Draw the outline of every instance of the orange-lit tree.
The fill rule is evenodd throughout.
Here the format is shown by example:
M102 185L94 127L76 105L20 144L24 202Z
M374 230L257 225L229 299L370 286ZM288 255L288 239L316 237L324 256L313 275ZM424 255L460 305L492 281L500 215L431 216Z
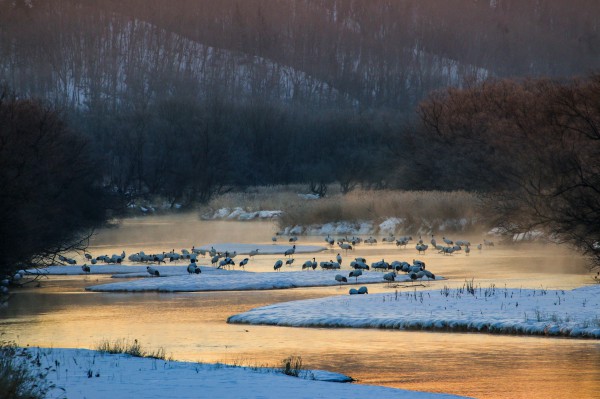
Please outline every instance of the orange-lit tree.
M461 178L477 181L488 200L486 204L497 218L496 222L509 233L543 230L553 239L571 244L593 258L595 267L600 266L600 75L594 75L587 78L568 81L535 80L515 81L510 80L490 81L464 89L450 89L433 95L419 107L419 111L425 126L425 135L435 142L445 165Z

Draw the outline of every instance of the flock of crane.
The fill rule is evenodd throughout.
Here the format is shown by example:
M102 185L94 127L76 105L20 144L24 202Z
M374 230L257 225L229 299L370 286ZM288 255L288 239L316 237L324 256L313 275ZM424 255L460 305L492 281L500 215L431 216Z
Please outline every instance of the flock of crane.
M142 251L130 255L127 258L124 250L121 254L105 255L94 257L88 253L83 254L92 265L101 262L108 264L120 264L126 259L133 262L164 264L168 258L170 263L185 260L190 262L187 268L188 274L201 274L201 269L197 264L198 256L210 257L212 266L222 269L228 269L236 265L234 259L237 255L237 251L230 251L220 252L213 247L209 250L192 246L191 250L183 249L179 252L173 251L156 254L147 254ZM406 273L412 281L423 278L435 279L435 274L426 269L423 261L413 259L412 263L396 260L388 263L384 259L372 263L368 266L366 259L361 257L357 257L348 264L351 270L347 277L341 274L335 275L335 280L341 284L353 277L357 283L359 278L366 270L383 271L383 280L389 283L394 282L399 273ZM420 236L415 247L419 254L425 254L429 248L433 248L441 254L448 255L461 251L468 255L472 244L466 240L460 240L454 241L445 237L441 238L445 246L435 240L435 236L431 235L430 244L425 244ZM359 237L333 239L329 234L324 240L332 247L336 245L347 254L361 243L369 245L377 244L377 239L370 237L364 240ZM318 266L323 270L341 270L343 259L339 252L334 260L317 262L315 257L302 263L302 270L315 270ZM295 258L297 236L293 236L288 239L292 247L284 251L285 260L277 259L272 268L276 271L280 271L284 265L289 266L293 265ZM386 243L394 243L398 246L405 248L414 239L410 236L396 237L390 234L381 240ZM239 267L244 269L252 257L259 255L260 250L256 249L249 252L248 256L239 262ZM146 271L152 276L160 277L160 271L149 264ZM77 264L74 259L60 255L59 259L63 262L69 264ZM494 246L493 242L484 240L484 245L478 243L477 247L480 251L483 246ZM368 293L365 286L360 288L350 294L361 294ZM91 268L86 264L82 265L82 270L89 273ZM275 235L271 241L275 242L279 239Z

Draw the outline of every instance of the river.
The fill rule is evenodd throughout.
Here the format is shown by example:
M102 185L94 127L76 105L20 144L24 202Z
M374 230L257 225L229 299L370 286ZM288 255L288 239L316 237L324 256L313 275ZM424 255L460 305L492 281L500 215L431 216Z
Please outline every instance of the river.
M600 391L600 342L593 340L492 335L488 334L392 331L373 329L326 329L233 325L225 323L228 316L259 306L278 302L343 294L347 288L330 287L248 292L168 293L91 293L84 290L85 286L111 281L110 276L65 276L42 279L40 287L28 287L18 291L11 299L9 305L0 309L0 328L3 340L14 340L21 345L93 348L103 339L136 338L148 349L164 348L167 354L178 360L276 366L289 355L301 355L305 367L331 370L349 375L362 384L373 384L416 390L453 393L481 398L597 398ZM406 249L380 243L373 246L360 245L352 255L341 254L348 263L351 256L364 256L368 261L418 258L426 261L429 269L449 280L431 282L426 289L439 289L445 285L459 286L472 277L476 284L515 287L567 289L591 283L582 259L556 245L497 246L470 253L448 256L432 253L418 256L413 245ZM205 222L186 215L175 217L154 217L125 220L119 228L100 231L91 243L90 252L96 255L144 250L152 252L223 242L270 243L275 226L270 222ZM276 256L263 255L255 258L246 269L252 271L270 271ZM300 270L299 264L314 256L319 261L334 257L339 251L335 249L315 254L299 255L293 270ZM325 244L320 237L300 237L298 244ZM394 289L383 284L369 287L369 292L386 292ZM466 237L474 242L479 237Z

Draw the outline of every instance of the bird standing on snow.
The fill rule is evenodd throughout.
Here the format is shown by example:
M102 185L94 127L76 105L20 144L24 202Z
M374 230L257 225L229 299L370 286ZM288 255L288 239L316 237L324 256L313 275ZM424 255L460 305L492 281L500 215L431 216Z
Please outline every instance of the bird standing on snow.
M309 269L309 271L312 267L313 261L316 261L314 257L312 262L311 260L307 260L302 266L302 269Z
M341 283L343 282L347 282L347 278L339 274L338 273L335 277L335 280L339 282L341 287Z
M383 279L389 283L387 284L391 284L391 282L395 281L396 273L394 272L390 272L383 275Z
M362 270L360 269L355 269L349 273L349 277L355 277L355 281L357 282L357 278L362 275Z
M81 266L83 272L88 273L90 273L91 269L90 268L87 264L85 264Z
M201 273L201 269L197 266L195 262L192 262L188 265L187 270L189 274L199 274Z
M337 263L339 263L341 266L342 262L342 258L340 254L338 253L336 257Z
M154 268L150 266L147 266L147 272L151 275L156 277L160 277L160 275L159 271Z

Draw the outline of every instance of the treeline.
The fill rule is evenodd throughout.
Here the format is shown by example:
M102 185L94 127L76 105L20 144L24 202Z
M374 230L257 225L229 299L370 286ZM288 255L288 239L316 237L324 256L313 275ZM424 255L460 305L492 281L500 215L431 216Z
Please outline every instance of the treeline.
M345 192L357 186L380 188L492 190L502 171L490 165L487 179L457 172L458 166L471 165L474 170L489 164L494 153L468 150L432 139L420 125L414 109L431 92L444 87L475 87L487 77L522 75L569 76L600 66L599 3L589 0L560 1L472 0L341 1L337 0L182 0L175 3L163 0L13 0L0 0L0 79L24 98L41 98L61 110L73 128L89 137L94 155L100 162L105 183L126 198L160 195L173 201L206 202L215 192L252 185L306 183L316 192L325 194L328 183L337 181Z
M372 0L227 0L216 2L209 0L182 0L175 7L167 0L132 0L109 5L123 14L142 19L197 41L217 47L260 56L303 71L347 94L367 107L412 108L433 89L484 77L546 76L561 77L586 74L600 67L600 3L593 0L451 0Z
M467 89L449 89L431 96L419 109L424 125L423 138L431 143L430 150L424 149L422 155L430 160L431 173L447 179L469 182L469 187L483 187L487 197L486 206L495 225L510 233L520 233L535 230L545 231L555 241L567 242L593 257L596 267L600 265L600 75L593 75L587 78L560 82L547 79L517 81L513 80L490 81Z
M173 100L158 103L137 114L119 113L104 116L95 122L95 147L98 156L103 159L106 181L124 195L130 198L160 195L174 202L207 202L212 195L229 189L257 185L308 183L314 191L325 195L328 183L339 182L343 191L349 191L356 186L384 188L397 187L400 178L396 174L399 165L411 163L409 157L397 158L398 148L388 146L388 140L397 140L399 122L395 120L373 122L379 118L370 114L350 115L344 112L295 110L267 103L239 104L224 102L217 99L204 102ZM84 126L88 121L80 121Z
M2 76L15 90L71 105L97 107L97 102L136 101L186 95L196 96L217 91L228 99L249 97L281 101L297 101L319 107L325 104L354 104L366 108L391 108L401 112L410 112L431 90L489 77L540 76L560 77L586 74L600 67L600 3L593 0L485 0L449 0L364 1L360 0L180 0L175 4L166 0L91 1L87 0L0 0L0 69Z

